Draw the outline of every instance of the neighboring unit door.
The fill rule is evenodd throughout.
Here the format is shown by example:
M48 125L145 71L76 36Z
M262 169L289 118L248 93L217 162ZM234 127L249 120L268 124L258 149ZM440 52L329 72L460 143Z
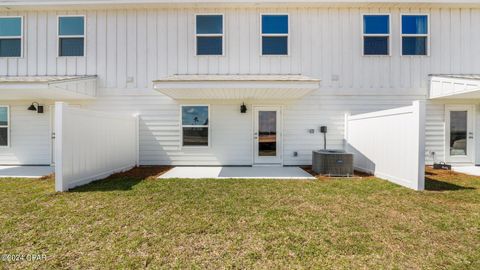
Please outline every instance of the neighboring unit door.
M473 164L474 162L475 151L474 146L474 112L475 108L474 105L446 105L446 143L445 147L446 155L446 161L450 163L458 163Z
M267 106L263 107L254 107L254 164L282 164L282 142L281 133L282 129L281 122L281 107L275 106Z

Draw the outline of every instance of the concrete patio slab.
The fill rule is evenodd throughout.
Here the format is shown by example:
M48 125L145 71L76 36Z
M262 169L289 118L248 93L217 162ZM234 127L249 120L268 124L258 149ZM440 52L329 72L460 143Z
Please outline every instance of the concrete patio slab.
M0 166L0 178L40 178L47 175L52 174L54 171L54 167L48 166Z
M158 177L163 179L176 178L199 179L213 178L216 179L307 179L314 180L315 178L299 167L284 167L276 166L274 167L266 166L264 167L176 167Z
M454 166L456 167L452 167L452 170L456 172L462 173L475 176L480 176L480 166Z

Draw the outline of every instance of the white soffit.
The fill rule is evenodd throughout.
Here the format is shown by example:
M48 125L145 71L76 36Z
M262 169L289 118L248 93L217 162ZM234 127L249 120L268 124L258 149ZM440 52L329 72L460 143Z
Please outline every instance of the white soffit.
M50 100L70 100L93 99L96 95L96 76L0 76L0 99L3 100L41 99Z
M154 81L154 89L174 99L244 99L242 100L267 99L275 100L282 99L298 99L319 88L320 80L300 75L175 75L166 78Z
M480 99L480 74L460 75L450 74L452 75L431 75L430 82L430 91L429 95L430 99L470 99L474 98L476 99Z

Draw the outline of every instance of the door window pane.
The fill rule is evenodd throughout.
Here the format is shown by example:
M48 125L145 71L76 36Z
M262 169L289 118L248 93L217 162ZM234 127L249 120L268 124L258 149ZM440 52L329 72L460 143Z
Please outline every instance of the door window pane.
M467 111L451 111L450 114L450 155L453 156L462 155L462 156L467 154Z
M258 128L258 156L277 156L277 111L259 111Z

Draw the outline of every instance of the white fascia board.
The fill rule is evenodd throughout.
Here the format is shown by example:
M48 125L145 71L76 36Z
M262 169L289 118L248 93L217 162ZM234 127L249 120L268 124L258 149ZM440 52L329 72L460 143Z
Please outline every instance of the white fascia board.
M68 6L80 6L84 7L91 6L106 6L113 5L117 6L133 5L137 6L148 5L179 6L203 6L207 5L214 6L231 6L244 5L267 6L300 6L323 5L333 6L338 5L344 6L387 5L406 5L410 6L427 5L455 5L480 6L480 0L421 0L417 1L413 0L302 0L298 1L290 0L231 0L227 1L223 0L178 0L174 1L164 0L78 0L42 0L38 1L26 0L0 0L0 11L2 7L9 8L47 7Z

